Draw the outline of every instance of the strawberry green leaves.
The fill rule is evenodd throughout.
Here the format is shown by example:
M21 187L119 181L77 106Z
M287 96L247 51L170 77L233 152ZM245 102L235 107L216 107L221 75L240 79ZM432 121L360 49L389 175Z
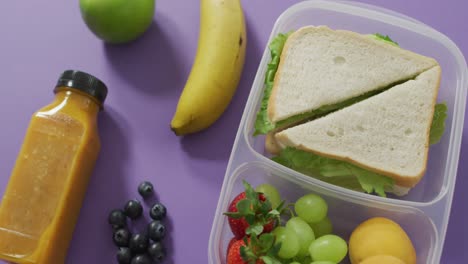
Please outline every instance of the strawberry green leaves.
M277 257L280 246L279 244L275 244L275 237L272 233L267 233L259 236L260 237L253 236L249 238L243 238L246 246L240 247L240 252L242 259L246 262L250 264L255 264L258 260L262 260L266 264L280 264L282 263Z
M245 245L240 248L240 256L246 263L253 264L262 262L266 264L278 264L282 263L277 258L280 246L275 241L275 236L270 231L280 223L280 216L285 210L285 201L280 202L276 208L272 208L271 203L263 193L255 191L249 183L243 180L244 192L235 197L230 206L229 212L224 213L231 220L236 219L240 224L244 223L245 232L243 232L243 240Z
M284 201L276 208L272 208L270 201L262 194L255 191L250 184L243 180L245 191L245 198L238 201L235 207L238 212L226 212L225 215L231 218L244 220L247 224L245 231L245 234L249 236L258 236L264 232L267 225L270 229L280 222L280 216L281 212L284 208Z

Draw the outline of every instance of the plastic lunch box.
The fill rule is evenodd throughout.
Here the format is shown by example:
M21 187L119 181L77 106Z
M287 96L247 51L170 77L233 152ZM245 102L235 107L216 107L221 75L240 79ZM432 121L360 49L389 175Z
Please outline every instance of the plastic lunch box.
M264 136L253 137L253 127L263 94L263 84L265 71L270 58L269 49L265 49L238 131L226 173L213 223L208 250L209 263L216 264L225 263L227 244L233 236L224 215L230 201L243 190L242 179L246 180L254 186L263 183L270 183L278 188L283 199L294 202L298 197L310 192L319 193L329 204L329 215L334 227L334 232L346 239L357 225L370 217L381 216L395 220L404 228L412 240L417 252L418 264L439 263L443 247L449 217L457 171L463 126L467 91L467 67L463 55L454 43L444 35L416 20L394 12L374 6L351 2L313 0L299 3L286 10L277 20L270 36L270 40L279 33L284 33L308 25L326 25L335 29L345 29L363 33L375 33L388 34L404 48L438 59L443 71L438 101L445 101L449 107L445 133L440 143L430 148L427 172L423 179L407 196L383 198L346 189L325 183L282 166L270 160L264 151Z

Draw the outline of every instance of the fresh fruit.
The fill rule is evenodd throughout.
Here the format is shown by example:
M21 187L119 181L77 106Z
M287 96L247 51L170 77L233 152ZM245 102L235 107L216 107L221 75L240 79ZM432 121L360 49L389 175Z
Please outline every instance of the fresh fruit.
M113 237L114 244L119 247L128 247L131 234L129 230L125 228L121 228L114 232Z
M252 236L249 238L245 237L244 239L240 240L230 240L234 242L228 247L227 258L227 262L232 264L236 263L243 264L249 264L256 263L254 264L275 263L273 264L281 263L277 257L278 255L278 246L275 246L275 236L270 233L266 233L259 236Z
M235 242L239 240L234 237L229 241L227 248L226 255L228 255L230 249Z
M147 181L145 181L141 183L140 184L138 187L138 191L141 196L145 199L146 199L152 196L154 192L154 189L153 184Z
M237 240L234 236L233 239L232 237L228 244L227 250L228 252L231 247L238 239Z
M147 249L149 242L148 236L146 234L138 233L132 235L129 242L129 247L133 253L145 253Z
M123 43L131 41L143 34L148 28L153 20L155 5L155 0L134 0L130 1L126 0L80 0L80 7L82 18L90 30L99 38L110 43Z
M301 259L300 258L300 263L303 264L310 264L312 261L311 257L309 256L311 255L309 255L305 257Z
M148 248L148 253L151 257L152 259L158 263L162 262L164 259L166 254L165 249L162 243L160 242L154 242L156 243L152 243Z
M258 186L257 185L256 191L265 195L266 198L270 201L272 208L276 208L280 205L281 201L281 198L279 193L277 189L273 186L269 184L262 184Z
M132 259L132 254L130 249L126 247L120 247L118 251L116 256L117 258L117 262L120 264L130 264Z
M138 218L142 215L143 209L141 204L138 200L132 199L134 200L129 200L126 204L124 208L124 212L126 216L127 216L131 219L134 220Z
M314 233L311 227L305 221L298 217L294 217L290 219L289 219L287 223L286 224L286 229L291 230L296 233L299 242L300 248L299 252L297 254L298 257L304 257L309 254L309 247L310 245L315 239Z
M239 218L229 217L229 220L228 220L231 230L237 239L241 239L246 235L246 231L249 226L249 225L245 219L246 218ZM247 199L245 191L234 198L229 207L228 212L231 213L237 213L238 211L237 206L238 202L242 201ZM271 232L272 228L273 225L271 223L267 223L263 228L265 232ZM263 195L260 195L259 198L260 201L264 201L266 200Z
M242 239L243 237L252 233L259 235L264 232L268 233L275 227L279 220L279 216L280 212L276 210L272 210L271 205L264 195L256 192L245 180L244 182L245 192L242 192L233 199L228 208L228 212L226 213L231 230L237 239Z
M162 204L158 202L157 202L151 207L150 212L150 217L154 220L161 220L165 218L166 214L166 207Z
M395 222L389 219L380 217L375 218L372 218L360 224L352 233L349 242L349 252L351 263L356 264L360 263L366 258L377 255L390 255L398 258L407 264L416 264L416 253L413 245L410 239L404 230Z
M290 204L284 209L285 201L280 201L277 208L272 208L270 198L276 196L280 199L279 194L275 187L268 184L260 184L254 191L248 182L243 181L245 191L236 196L231 202L226 214L232 231L235 237L231 239L227 247L227 255L235 255L237 263L258 263L259 260L269 264L287 263L292 264L310 264L314 261L318 264L335 264L343 260L347 253L348 248L346 242L336 235L329 235L332 231L332 226L330 220L327 216L328 206L320 196L313 194L308 194L299 198L295 204ZM285 226L278 226L270 233L266 232L266 225L274 221L275 225L282 223L286 222ZM322 236L321 239L316 239L312 225L316 228ZM296 217L290 207L294 206L298 215ZM232 248L240 244L236 250ZM280 215L285 217L280 220ZM307 222L304 218L311 221Z
M275 244L277 244L281 243L280 250L279 248L278 256L282 258L287 259L295 257L298 253L300 249L299 239L295 231L287 229L287 228L281 226L277 226L273 231L274 236L275 234Z
M242 258L240 252L240 248L246 245L244 240L235 240L234 242L228 250L227 257L227 264L242 264L246 263Z
M236 239L242 239L245 235L245 231L248 227L249 226L245 219L243 218L238 218L228 217L228 222L232 232L235 236ZM242 200L246 199L246 193L244 192L236 196L231 202L228 208L228 213L233 213L238 212L237 205L237 203L241 201Z
M201 13L200 30L197 53L191 72L178 103L176 111L171 123L171 129L178 135L184 135L197 132L205 129L212 125L222 114L229 104L237 88L243 68L247 40L245 22L240 0L201 0Z
M139 254L141 255L137 255L132 259L131 264L152 264L153 262L149 256L145 254Z
M133 199L126 202L124 206L124 210L116 209L111 211L108 217L108 222L113 228L113 241L120 248L116 255L118 263L129 264L162 263L166 256L166 251L161 241L166 235L166 228L161 220L153 220L147 224L146 229L142 230L136 230L133 236L127 227L127 217L134 220L142 216L143 208L141 202L136 199ZM149 209L151 218L163 219L166 215L166 209L162 203L156 203ZM153 193L153 185L149 182L143 182L138 186L138 191L143 198L149 198ZM139 228L136 226L130 226L135 229Z
M316 238L318 238L324 235L331 234L332 234L333 230L333 226L329 218L327 217L316 223L309 223L310 226L314 232Z
M114 229L118 229L124 227L126 227L127 223L127 219L125 214L122 210L118 209L116 209L111 211L108 218L108 222Z
M314 261L328 261L336 263L340 263L343 260L347 253L348 249L346 242L340 237L335 235L325 235L312 242L309 248L310 255Z
M313 194L308 194L303 196L297 200L294 207L297 214L300 217L305 221L309 223L315 223L320 221L326 217L328 210L327 204L324 199L317 195Z
M155 241L159 241L163 239L165 237L166 233L166 228L160 221L156 220L153 220L148 226L148 235L151 240Z
M396 257L387 255L377 255L365 259L365 260L359 263L360 264L404 264L406 263Z

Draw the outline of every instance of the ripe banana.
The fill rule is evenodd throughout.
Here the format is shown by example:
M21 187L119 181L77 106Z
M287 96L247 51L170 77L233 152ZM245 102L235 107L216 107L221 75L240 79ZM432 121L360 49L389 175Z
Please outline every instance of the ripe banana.
M197 52L191 72L178 103L176 112L171 123L171 129L178 135L184 135L200 131L212 125L222 114L229 104L237 88L244 64L246 44L246 33L245 22L240 0L201 0L201 14L200 29Z

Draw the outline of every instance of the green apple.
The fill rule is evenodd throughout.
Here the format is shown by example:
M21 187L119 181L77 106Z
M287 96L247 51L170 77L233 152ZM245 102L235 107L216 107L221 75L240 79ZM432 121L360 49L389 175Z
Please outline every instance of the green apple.
M147 30L153 20L155 5L155 0L80 0L80 8L83 19L90 30L99 38L110 43L123 43L131 41L137 38Z

